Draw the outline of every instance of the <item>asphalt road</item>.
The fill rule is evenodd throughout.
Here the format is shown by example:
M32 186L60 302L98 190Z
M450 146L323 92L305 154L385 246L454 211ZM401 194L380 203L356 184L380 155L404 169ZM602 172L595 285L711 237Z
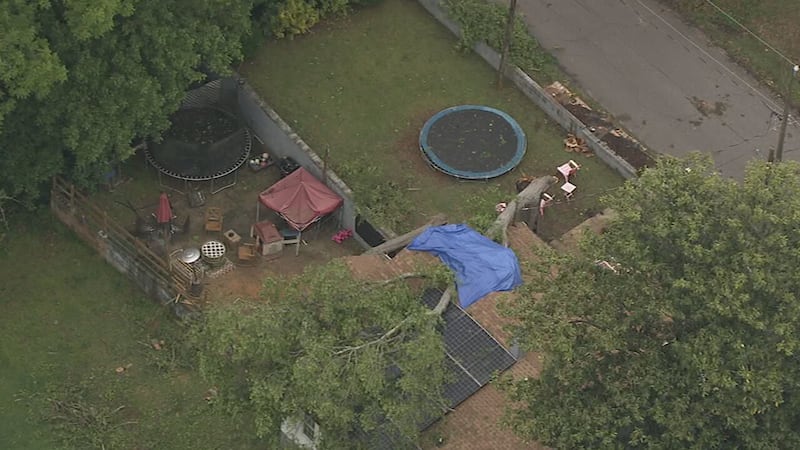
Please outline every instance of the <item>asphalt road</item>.
M758 86L758 82L717 48L713 47L699 31L683 23L677 15L654 0L518 0L518 10L539 42L555 56L565 71L580 85L581 89L599 103L648 147L658 152L680 156L696 150L712 153L722 175L741 179L746 162L755 158L766 159L769 150L777 145L782 103ZM800 124L790 119L783 159L800 160Z

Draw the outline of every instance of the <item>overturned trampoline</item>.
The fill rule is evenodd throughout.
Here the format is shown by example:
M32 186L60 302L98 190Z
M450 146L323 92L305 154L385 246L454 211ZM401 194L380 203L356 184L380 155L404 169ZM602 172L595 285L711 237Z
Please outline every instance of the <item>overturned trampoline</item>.
M526 136L517 122L507 114L494 108L475 105L461 105L442 110L430 118L424 125L420 133L419 145L424 156L431 166L444 173L461 179L484 180L502 175L510 171L520 163L526 151Z
M158 171L159 182L162 186L181 192L200 188L202 184L208 184L210 192L214 194L234 185L238 180L238 170L248 159L252 145L252 138L248 129L241 125L238 118L210 101L201 101L205 98L216 98L201 93L199 102L196 97L191 101L170 117L172 125L164 134L160 142L148 144L145 150L147 162ZM178 180L178 187L175 183L165 184L162 174L169 179ZM206 91L213 91L215 86L211 84L203 87Z

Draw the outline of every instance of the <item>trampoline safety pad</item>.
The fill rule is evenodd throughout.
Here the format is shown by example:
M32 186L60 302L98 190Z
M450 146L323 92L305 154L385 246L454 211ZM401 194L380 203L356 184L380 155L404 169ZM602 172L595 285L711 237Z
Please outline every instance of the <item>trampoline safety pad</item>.
M526 136L517 122L507 114L494 108L476 105L461 105L445 109L432 116L425 124L420 133L420 149L429 163L439 171L461 179L488 179L502 175L510 171L520 163L526 151Z

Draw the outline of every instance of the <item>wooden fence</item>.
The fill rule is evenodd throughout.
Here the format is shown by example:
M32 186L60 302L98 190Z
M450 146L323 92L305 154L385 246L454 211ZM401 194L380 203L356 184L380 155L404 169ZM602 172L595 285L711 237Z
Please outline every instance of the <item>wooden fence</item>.
M192 280L192 269L188 265L166 255L162 256L153 251L141 240L111 218L108 213L100 208L71 184L56 176L52 182L50 206L56 217L88 244L98 251L108 262L131 278L150 295L165 303L189 296Z

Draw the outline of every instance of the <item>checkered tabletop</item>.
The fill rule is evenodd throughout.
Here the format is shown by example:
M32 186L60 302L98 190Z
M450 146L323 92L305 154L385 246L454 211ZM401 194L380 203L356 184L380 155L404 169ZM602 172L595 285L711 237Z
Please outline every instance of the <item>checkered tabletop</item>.
M208 241L201 246L201 252L204 257L211 259L216 259L220 258L225 255L226 250L225 246L222 242L216 241Z

